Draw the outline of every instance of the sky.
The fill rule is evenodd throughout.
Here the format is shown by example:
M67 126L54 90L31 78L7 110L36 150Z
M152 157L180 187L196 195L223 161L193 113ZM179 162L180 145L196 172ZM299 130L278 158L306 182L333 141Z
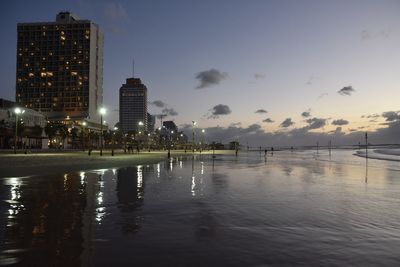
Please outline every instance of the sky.
M2 48L0 52L0 98L15 100L16 26L18 22L53 21L59 11L68 10L83 19L90 19L98 24L105 36L104 53L104 105L108 110L107 121L111 124L118 122L118 91L125 79L132 76L132 60L135 60L135 77L139 77L148 89L150 114L168 114L167 120L174 120L181 129L191 132L191 121L198 121L196 130L206 129L206 140L227 142L234 139L254 145L311 145L317 142L325 143L331 140L339 144L353 144L363 140L366 131L370 133L371 143L400 143L400 1L339 1L295 1L239 0L213 1L209 0L179 1L94 1L90 0L48 1L0 1Z

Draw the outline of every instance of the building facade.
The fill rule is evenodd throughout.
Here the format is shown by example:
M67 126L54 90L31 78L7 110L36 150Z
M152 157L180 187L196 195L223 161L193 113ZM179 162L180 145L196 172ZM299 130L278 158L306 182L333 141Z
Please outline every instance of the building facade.
M139 78L127 78L125 85L124 83L120 89L119 96L119 120L123 133L133 132L148 131L147 102L147 87L143 84Z
M68 12L60 12L56 17L56 22L19 23L17 27L18 34L17 47L16 94L16 101L18 105L41 112L50 120L63 120L67 118L73 120L99 121L98 109L102 106L103 98L103 37L98 25L88 20L82 20Z

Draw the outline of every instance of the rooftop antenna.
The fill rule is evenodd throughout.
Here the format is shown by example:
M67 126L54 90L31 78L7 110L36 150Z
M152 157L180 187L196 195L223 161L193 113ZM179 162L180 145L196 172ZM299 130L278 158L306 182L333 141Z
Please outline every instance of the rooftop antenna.
M132 59L132 78L134 78L134 68L135 62L134 64L134 59Z

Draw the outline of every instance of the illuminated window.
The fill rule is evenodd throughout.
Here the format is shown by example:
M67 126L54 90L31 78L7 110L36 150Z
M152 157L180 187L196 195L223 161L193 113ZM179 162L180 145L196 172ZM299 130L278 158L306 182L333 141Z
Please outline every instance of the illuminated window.
M82 85L82 82L80 81L77 83L80 85Z
M89 39L89 35L85 35L85 38L88 39Z
M85 30L86 35L87 34L90 34L90 30Z
M32 56L34 56L34 53L32 52L29 54Z
M53 72L48 72L46 73L48 77L53 77Z
M51 52L49 52L49 55L52 56L54 54Z
M41 72L41 77L46 77L47 75L47 73L45 72Z
M76 76L77 74L77 72L72 71L71 74L72 76Z
M26 62L25 67L28 67L30 65L27 63Z
M19 81L17 82L22 82L22 79L20 78L16 79Z
M67 66L69 63L67 60L66 62Z
M43 57L42 60L45 61L46 59L47 58Z
M46 84L50 87L53 85L51 84L53 83L49 82Z
M42 32L42 36L46 36L46 32Z
M65 36L60 36L60 39L64 41L66 40Z

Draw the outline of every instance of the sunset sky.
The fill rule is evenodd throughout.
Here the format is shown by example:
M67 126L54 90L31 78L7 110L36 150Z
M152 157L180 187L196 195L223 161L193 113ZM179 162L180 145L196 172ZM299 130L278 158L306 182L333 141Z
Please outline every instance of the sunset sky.
M287 142L291 138L293 144L308 144L317 137L325 141L334 138L344 143L354 143L364 131L375 132L375 142L400 142L400 125L400 1L230 1L101 1L82 0L78 1L0 1L1 22L0 31L2 37L0 69L0 98L15 100L16 24L22 22L54 21L58 11L67 10L84 19L90 19L99 25L105 36L104 59L104 104L109 110L108 121L113 124L118 121L118 90L125 79L132 76L132 59L135 59L135 76L141 78L148 88L150 114L170 113L169 117L185 130L193 119L198 121L198 128L207 128L208 138L224 141L235 138L255 145Z

